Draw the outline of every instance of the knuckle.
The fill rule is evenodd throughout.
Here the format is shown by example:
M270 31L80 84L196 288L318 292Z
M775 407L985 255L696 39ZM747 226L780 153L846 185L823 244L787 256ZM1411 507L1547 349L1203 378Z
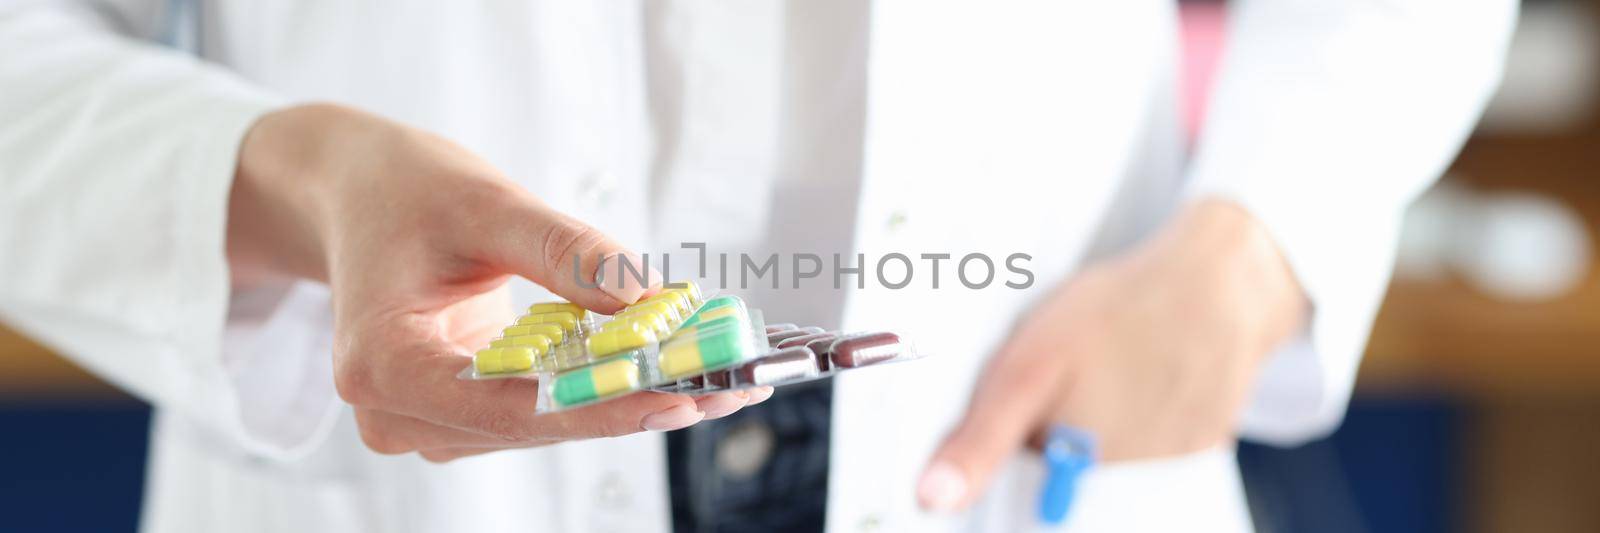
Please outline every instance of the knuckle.
M617 431L618 425L608 417L603 417L598 419L585 421L571 420L564 424L562 436L570 440L586 440L610 437L624 434Z
M358 362L356 358L344 357L337 360L334 372L334 383L336 391L340 398L347 403L358 406L370 406L375 400L376 393L371 370L368 365Z
M347 332L341 335L341 339L336 342L333 357L333 377L336 392L343 401L357 407L371 407L382 402L379 372L383 364L375 355L389 352L382 342L383 335L374 336L357 329L355 333Z
M575 417L568 421L570 425L567 435L575 439L585 439L608 438L638 433L645 430L641 423L639 413L658 413L684 407L700 410L693 400L687 397L664 397L660 398L640 398L641 403L620 404L613 406L598 406L587 416L581 419Z
M403 440L396 437L392 432L370 421L360 424L359 434L364 445L376 453L388 455L394 455L414 451Z
M552 416L548 421L549 436L562 441L577 440L585 440L609 436L603 426L608 422L602 417L594 417L590 411L577 411L572 413L564 413Z
M545 270L551 273L560 272L565 265L573 261L574 257L598 246L603 238L597 230L574 220L563 219L552 222L544 237L541 256ZM587 266L588 258L580 258L579 262Z
M447 463L459 458L460 456L451 452L436 450L419 451L420 456L431 463L440 464Z
M613 417L606 420L595 426L595 432L588 437L591 438L603 438L627 435L640 432L644 430L636 423Z
M503 410L491 410L476 417L478 427L481 432L509 443L514 443L532 439L531 437L515 415Z

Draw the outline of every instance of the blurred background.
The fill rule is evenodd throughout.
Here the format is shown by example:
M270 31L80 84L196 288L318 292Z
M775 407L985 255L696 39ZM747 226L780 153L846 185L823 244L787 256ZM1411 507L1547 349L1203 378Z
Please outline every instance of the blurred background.
M1595 251L1600 222L1600 53L1600 0L1525 1L1504 84L1480 126L1448 173L1410 212L1392 285L1374 331L1344 427L1329 438L1289 450L1242 444L1239 456L1258 529L1263 532L1600 532L1600 264ZM0 503L0 530L126 531L138 522L149 409L37 345L0 326L0 421L7 453L0 454ZM1214 63L1226 43L1225 2L1184 2L1185 96L1191 127L1204 121L1202 103Z

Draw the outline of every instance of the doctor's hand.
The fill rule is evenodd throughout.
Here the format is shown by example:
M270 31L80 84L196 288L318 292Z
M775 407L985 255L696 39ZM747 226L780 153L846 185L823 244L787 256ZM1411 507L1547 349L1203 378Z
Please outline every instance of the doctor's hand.
M1102 461L1130 460L1195 452L1230 441L1241 409L1263 359L1302 325L1308 306L1293 275L1264 229L1243 209L1221 200L1207 200L1188 206L1161 231L1130 252L1088 268L1061 286L1018 326L1014 334L991 361L976 386L966 414L928 464L917 487L919 501L926 509L948 511L964 508L982 495L997 466L1014 454L1025 452L1053 422L1091 430L1099 440Z
M764 399L771 389L701 398L647 392L563 413L534 416L537 382L525 379L465 381L454 376L471 362L470 355L514 318L505 284L513 274L529 279L586 308L603 313L614 312L654 289L609 281L598 288L585 288L576 280L593 281L598 258L631 253L600 232L553 209L471 153L439 137L354 110L328 105L309 105L272 112L255 123L242 144L229 206L228 254L236 286L282 276L328 281L335 311L334 384L341 398L353 405L362 439L379 453L417 453L436 461L492 451L655 430L676 430ZM574 273L574 256L582 257L586 271Z

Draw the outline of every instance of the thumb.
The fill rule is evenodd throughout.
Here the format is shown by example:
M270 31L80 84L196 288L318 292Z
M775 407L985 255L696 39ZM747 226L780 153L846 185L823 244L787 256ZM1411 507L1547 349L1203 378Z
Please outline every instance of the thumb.
M1022 448L1048 413L1048 409L1058 396L1066 357L1046 347L1021 348L1012 344L994 359L979 381L967 410L959 424L946 438L923 472L917 488L919 504L926 509L936 511L956 511L970 505L988 486L998 465Z
M507 222L488 239L484 256L509 271L518 274L587 309L605 313L611 313L637 301L653 286L662 283L661 275L634 253L615 240L589 225L553 209L535 199L525 199L507 207L507 215L498 219Z

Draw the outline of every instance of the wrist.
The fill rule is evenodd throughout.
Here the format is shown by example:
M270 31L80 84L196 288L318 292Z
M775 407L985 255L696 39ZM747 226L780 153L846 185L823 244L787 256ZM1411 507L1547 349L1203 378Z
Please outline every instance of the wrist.
M1303 326L1309 306L1298 280L1270 232L1254 215L1240 205L1225 199L1205 198L1186 206L1178 217L1177 231L1190 250L1212 266L1209 270L1217 284L1232 294L1224 295L1237 304L1247 320L1259 326L1262 357Z
M332 180L338 171L329 163L336 160L330 152L338 147L327 141L343 137L343 116L352 112L335 106L314 104L289 107L265 114L252 125L242 140L230 198L228 229L228 255L236 285L283 278L327 279L326 238L332 214Z

